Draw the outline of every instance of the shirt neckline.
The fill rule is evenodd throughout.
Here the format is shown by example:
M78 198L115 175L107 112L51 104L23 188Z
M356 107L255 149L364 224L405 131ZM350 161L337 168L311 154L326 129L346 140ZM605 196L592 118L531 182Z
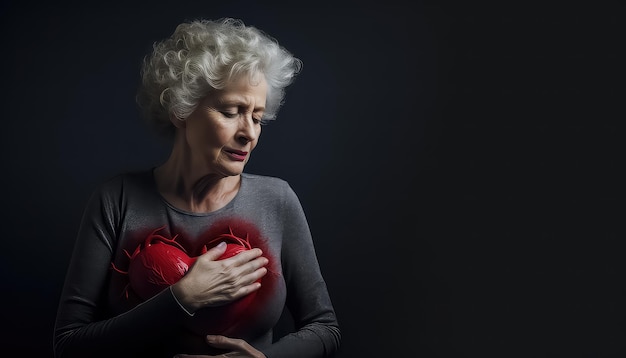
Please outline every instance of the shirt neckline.
M225 205L221 208L214 211L206 212L193 212L182 209L177 207L172 204L159 192L154 175L154 170L157 168L153 166L149 172L152 186L154 191L159 198L166 206L172 210L184 215L191 216L205 217L210 216L216 215L224 211L231 209L235 204L242 192L246 186L246 177L245 173L240 173L240 186L238 191L232 199Z

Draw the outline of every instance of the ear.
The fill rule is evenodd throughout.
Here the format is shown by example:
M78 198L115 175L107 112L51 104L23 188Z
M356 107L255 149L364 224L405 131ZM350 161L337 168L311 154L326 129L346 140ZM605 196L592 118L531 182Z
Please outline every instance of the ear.
M176 116L174 114L170 114L169 118L172 124L177 128L185 128L186 124L185 120L184 119L180 119Z

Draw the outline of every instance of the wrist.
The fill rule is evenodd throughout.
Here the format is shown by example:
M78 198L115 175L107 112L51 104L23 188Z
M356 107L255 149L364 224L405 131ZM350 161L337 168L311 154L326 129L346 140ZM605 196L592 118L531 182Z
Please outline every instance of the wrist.
M169 289L172 295L177 303L188 315L192 316L196 313L195 312L196 309L189 304L190 303L185 302L185 296L179 284L175 282L175 284L169 286Z

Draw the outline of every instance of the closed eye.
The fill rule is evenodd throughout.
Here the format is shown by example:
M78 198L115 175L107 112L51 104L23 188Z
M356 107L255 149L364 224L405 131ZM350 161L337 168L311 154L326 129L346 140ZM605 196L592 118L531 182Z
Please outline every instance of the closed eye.
M241 114L239 113L233 113L224 111L220 111L221 114L227 118L232 119L237 117ZM253 116L252 119L255 124L265 125L269 123L269 121L262 118L258 118Z
M238 113L234 113L222 111L220 113L226 117L229 118L235 118L240 114Z

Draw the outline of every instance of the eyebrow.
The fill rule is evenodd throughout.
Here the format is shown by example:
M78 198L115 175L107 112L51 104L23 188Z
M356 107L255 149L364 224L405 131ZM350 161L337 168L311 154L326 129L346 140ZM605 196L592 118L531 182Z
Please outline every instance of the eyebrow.
M223 96L219 96L217 99L217 104L221 106L249 106L249 101L244 98L246 97L235 95L227 95ZM258 106L253 109L253 112L264 111L266 106Z

